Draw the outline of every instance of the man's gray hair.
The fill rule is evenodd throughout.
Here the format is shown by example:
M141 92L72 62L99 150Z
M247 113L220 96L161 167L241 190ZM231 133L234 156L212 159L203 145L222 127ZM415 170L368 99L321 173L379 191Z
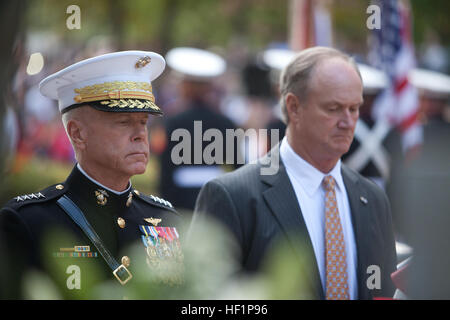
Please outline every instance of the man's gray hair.
M79 120L83 118L81 118L81 114L83 111L84 107L89 105L84 105L70 110L62 114L62 115L61 119L68 138L72 145L75 154L75 158L78 160L78 153L72 140L67 129L67 125L70 120L75 119Z
M280 103L283 121L288 125L289 119L286 107L285 100L288 93L292 93L302 102L307 100L309 85L314 68L323 60L338 57L348 62L354 67L361 79L362 79L356 63L352 57L338 50L327 47L312 47L299 52L287 66L283 70L280 76Z

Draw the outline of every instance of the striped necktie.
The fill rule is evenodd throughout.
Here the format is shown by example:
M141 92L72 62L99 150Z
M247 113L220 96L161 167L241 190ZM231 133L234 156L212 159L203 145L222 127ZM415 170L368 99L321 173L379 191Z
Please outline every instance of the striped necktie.
M349 300L349 295L347 268L345 246L344 236L341 223L336 199L335 186L336 182L332 176L328 175L323 179L323 185L326 192L325 195L325 230L326 252L326 300Z

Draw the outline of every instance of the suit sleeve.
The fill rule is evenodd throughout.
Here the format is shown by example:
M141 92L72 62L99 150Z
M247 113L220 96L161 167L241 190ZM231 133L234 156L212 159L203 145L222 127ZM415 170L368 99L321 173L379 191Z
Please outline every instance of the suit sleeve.
M382 292L383 296L388 297L392 297L395 291L395 287L391 278L391 274L396 271L397 259L395 241L394 232L391 209L387 196L383 192L383 197L385 206L384 237L385 241L384 256L385 257L384 266L387 272L382 272L383 276L382 283Z
M237 244L237 259L241 259L244 241L244 235L242 231L241 219L235 203L230 193L222 183L216 180L213 180L204 185L201 190L197 199L192 221L188 234L188 242L193 232L198 232L203 223L216 222L225 227L225 232L230 231L235 241L229 244L234 250Z

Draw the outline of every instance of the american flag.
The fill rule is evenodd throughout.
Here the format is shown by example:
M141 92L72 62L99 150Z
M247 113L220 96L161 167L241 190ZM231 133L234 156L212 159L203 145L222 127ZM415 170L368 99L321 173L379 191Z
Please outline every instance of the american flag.
M423 140L423 130L418 120L419 102L417 89L408 81L408 74L415 66L414 49L411 38L411 24L410 11L405 1L391 0L381 0L374 3L379 6L381 14L381 24L379 29L374 29L371 36L369 59L374 66L384 70L390 79L390 85L380 93L375 102L371 116L377 121L385 121L399 129L402 135L402 143L404 152L421 144Z

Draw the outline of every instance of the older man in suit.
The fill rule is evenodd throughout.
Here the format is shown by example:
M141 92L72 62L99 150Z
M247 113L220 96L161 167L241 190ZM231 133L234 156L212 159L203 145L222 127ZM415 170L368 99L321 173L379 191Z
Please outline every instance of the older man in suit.
M272 149L265 160L280 160L275 174L264 174L263 168L265 161L248 165L209 182L202 189L197 200L192 227L207 215L215 217L228 227L236 239L240 249L242 268L246 271L259 271L267 253L276 239L286 239L292 245L293 257L308 257L311 264L305 278L311 281L311 295L321 299L371 299L377 296L392 296L394 288L389 275L395 270L396 259L395 244L389 203L383 191L373 183L342 164L340 157L349 150L362 102L362 81L357 66L351 58L339 51L330 48L316 47L302 51L286 67L280 76L281 107L287 125L286 136L281 143Z

